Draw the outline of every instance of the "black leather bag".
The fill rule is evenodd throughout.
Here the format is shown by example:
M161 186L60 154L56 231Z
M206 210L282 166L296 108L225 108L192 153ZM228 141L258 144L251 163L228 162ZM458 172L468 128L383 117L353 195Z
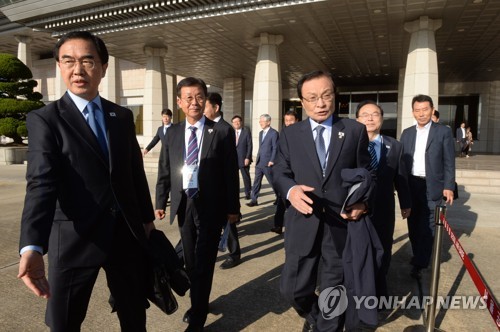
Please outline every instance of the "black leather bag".
M151 262L151 274L150 279L152 283L152 290L147 298L164 312L169 315L175 312L178 308L178 304L172 290L180 296L184 296L190 286L189 280L185 270L181 264L174 248L171 243L162 231L156 229L151 231L148 243L149 247Z

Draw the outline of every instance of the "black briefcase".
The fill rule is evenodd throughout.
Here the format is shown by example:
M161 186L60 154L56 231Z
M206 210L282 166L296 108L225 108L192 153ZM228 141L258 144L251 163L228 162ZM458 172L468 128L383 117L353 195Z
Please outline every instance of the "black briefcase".
M168 315L170 315L178 309L178 304L172 290L180 296L184 296L190 286L189 280L185 270L181 264L174 248L171 243L162 231L156 229L152 230L148 241L151 260L151 279L153 291L149 294L148 299L152 302Z

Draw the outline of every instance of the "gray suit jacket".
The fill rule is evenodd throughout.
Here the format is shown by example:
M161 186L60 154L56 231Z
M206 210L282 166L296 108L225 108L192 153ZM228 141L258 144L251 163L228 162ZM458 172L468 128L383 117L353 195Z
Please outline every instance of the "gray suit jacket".
M269 162L275 162L276 154L278 147L278 142L279 134L274 128L269 128L268 132L264 138L264 140L262 139L263 131L259 132L259 149L256 161L256 167L262 167L260 168L267 167Z
M244 162L245 159L252 161L252 157L253 145L250 131L247 127L242 127L236 148L237 149L238 163L239 168L245 167Z

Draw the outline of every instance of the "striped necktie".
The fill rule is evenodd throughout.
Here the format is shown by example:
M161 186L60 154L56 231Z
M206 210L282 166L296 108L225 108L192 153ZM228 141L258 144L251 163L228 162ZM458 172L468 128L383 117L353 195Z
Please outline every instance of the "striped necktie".
M371 170L377 170L379 164L377 156L375 149L375 143L376 142L372 141L370 142L369 143L368 149L371 159L371 160L369 168Z
M198 161L198 156L199 150L197 140L196 132L197 128L193 126L190 126L189 129L191 130L191 134L188 140L188 146L186 158L186 165L197 165ZM188 188L187 190L186 188L186 193L189 198L191 198L195 197L198 192L198 188Z
M108 149L104 131L103 128L104 123L102 123L99 119L98 113L102 111L99 108L95 103L91 101L87 104L86 108L88 115L87 122L94 133L103 152L108 159Z

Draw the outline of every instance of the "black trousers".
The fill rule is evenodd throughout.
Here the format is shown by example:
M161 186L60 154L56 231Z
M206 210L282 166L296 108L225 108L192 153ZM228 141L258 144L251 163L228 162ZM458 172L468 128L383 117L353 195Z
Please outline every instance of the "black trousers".
M251 189L252 189L250 173L250 166L246 166L248 167L243 167L239 168L244 185L245 192L245 196L250 196L251 194Z
M273 185L271 167L256 167L255 170L255 174L253 186L251 192L251 201L253 202L257 202L261 187L263 177L265 176L267 180L271 186Z
M105 263L101 266L69 267L59 267L49 266L48 273L51 295L47 302L46 323L53 332L67 332L80 331L81 325L85 318L92 291L99 272L102 267L105 272L108 286L115 303L113 310L117 312L121 327L121 331L146 331L146 308L150 306L145 296L148 289L146 270L147 266L147 260L143 249L128 228L122 216L117 218L114 239L109 256Z
M190 297L191 301L191 308L190 325L199 327L203 327L207 317L209 300L212 284L214 269L223 222L219 220L209 220L210 216L202 216L198 213L200 203L197 198L191 199L184 197L183 203L179 209L178 216L184 259L185 267L191 283Z

